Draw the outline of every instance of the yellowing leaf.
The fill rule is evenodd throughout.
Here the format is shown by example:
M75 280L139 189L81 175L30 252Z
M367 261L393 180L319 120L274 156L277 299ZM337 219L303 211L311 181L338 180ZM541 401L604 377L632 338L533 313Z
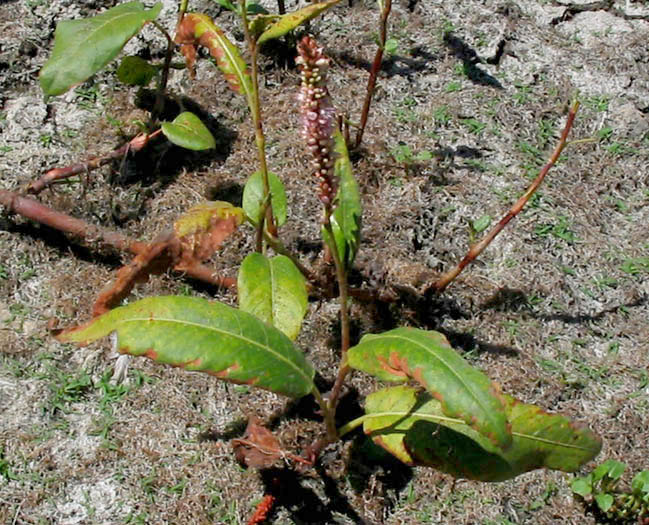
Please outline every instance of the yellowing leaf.
M148 298L114 309L82 326L61 332L57 337L59 341L86 344L116 331L118 351L132 355L148 357L158 362L191 370L205 372L223 380L255 386L294 398L305 396L315 389L313 382L314 371L301 352L282 332L251 315L217 302L211 302L204 299L179 296L163 296Z
M275 22L266 29L261 35L258 40L259 45L269 40L281 37L282 36L305 22L314 18L326 10L337 4L340 0L330 0L313 4L294 12L283 15Z
M364 430L375 442L409 465L432 467L458 477L483 481L502 481L538 468L545 468L573 472L595 457L601 449L601 439L588 429L573 423L563 416L544 412L537 406L524 404L509 396L504 396L506 416L510 424L513 438L511 446L504 450L494 445L492 441L470 427L463 420L448 417L439 402L429 394L407 386L400 386L380 390L367 397Z
M395 382L403 382L414 379L439 400L446 416L462 420L501 448L506 449L511 443L512 438L504 410L503 399L497 385L491 382L487 376L472 366L456 353L441 333L411 328L398 328L379 334L366 334L358 344L348 350L348 365L384 380Z
M208 258L221 246L223 242L243 221L243 210L227 202L217 201L209 201L194 206L184 215L174 223L174 232L180 244L180 252L177 268L191 266Z

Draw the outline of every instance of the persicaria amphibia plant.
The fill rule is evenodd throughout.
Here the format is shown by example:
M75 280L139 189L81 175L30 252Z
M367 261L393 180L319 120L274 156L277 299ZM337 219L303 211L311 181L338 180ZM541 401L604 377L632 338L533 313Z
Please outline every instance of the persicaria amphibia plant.
M207 46L231 88L247 100L254 128L260 168L247 181L241 208L225 202L201 203L175 222L173 233L145 245L130 243L130 251L138 255L128 269L122 271L91 322L57 332L59 341L85 344L116 332L119 352L211 374L220 380L247 384L295 399L314 396L324 422L321 435L296 455L284 449L279 439L261 425L250 423L244 439L232 440L243 463L254 468L270 468L281 459L313 466L324 448L361 427L368 437L407 465L432 467L458 477L484 481L503 481L540 467L574 472L600 452L601 440L597 435L559 415L550 414L501 393L499 387L456 352L442 333L402 326L351 341L349 308L352 289L346 282L361 241L362 200L345 141L336 124L336 114L325 82L330 62L317 42L308 36L299 41L297 62L301 78L299 100L303 121L301 133L312 156L319 197L325 209L322 237L335 263L340 305L340 347L338 372L329 393L321 392L314 379L316 371L303 349L295 343L308 310L307 270L267 224L280 226L287 220L285 191L280 178L267 168L258 84L257 55L262 44L283 35L336 4L340 0L327 0L283 16L259 17L249 22L245 2L238 8L231 6L241 19L251 61L250 66L221 29L206 15L185 12L183 6L175 41L187 46ZM45 91L52 97L85 80L97 67L76 71L80 48L87 52L88 63L105 47L105 56L115 57L131 36L156 18L162 6L147 11L140 2L129 2L57 35L58 50L40 75ZM245 222L257 227L257 250L244 256L237 275L238 307L187 296L150 297L115 308L136 284L163 265L202 276L213 272L201 264ZM172 122L159 123L161 133L176 145L196 150L214 148L217 142L195 114L182 113ZM338 426L337 409L350 373L367 373L377 378L376 389L363 400L364 415ZM568 118L559 146L531 189L479 246L482 250L527 201L563 149L576 111L576 105ZM107 23L132 25L117 44ZM436 287L439 292L476 256L469 254L453 273ZM265 497L254 520L263 520L274 499ZM170 37L165 69L175 48ZM75 71L61 80L57 71ZM194 49L186 58L191 65ZM380 381L400 385L381 386ZM269 245L277 254L267 254ZM79 47L76 37L85 38ZM115 243L128 244L120 237Z
M323 50L312 37L306 36L300 42L297 47L299 55L296 60L301 73L301 85L299 97L303 119L303 127L302 134L309 150L313 154L314 175L319 179L319 197L325 206L330 206L337 191L337 183L334 174L334 141L332 137L335 121L335 111L326 84L326 77L330 62L329 58L324 55Z

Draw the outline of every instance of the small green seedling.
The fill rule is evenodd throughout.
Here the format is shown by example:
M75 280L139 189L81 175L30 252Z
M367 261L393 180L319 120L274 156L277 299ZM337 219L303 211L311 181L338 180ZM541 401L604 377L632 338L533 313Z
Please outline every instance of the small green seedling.
M618 486L622 475L627 467L624 463L614 460L606 460L586 476L573 479L571 487L573 492L579 500L589 508L597 511L616 523L629 524L646 523L649 519L649 470L644 470L635 475L631 483L631 491L620 490Z

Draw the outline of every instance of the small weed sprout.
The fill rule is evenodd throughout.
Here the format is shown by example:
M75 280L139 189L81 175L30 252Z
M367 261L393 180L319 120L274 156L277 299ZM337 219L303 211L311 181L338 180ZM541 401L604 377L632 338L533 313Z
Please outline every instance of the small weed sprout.
M615 523L630 524L641 524L649 523L649 470L644 470L636 474L632 480L630 490L624 490L619 487L620 480L627 467L625 463L610 459L602 463L586 476L575 478L571 484L572 492L578 500L597 515L602 515Z

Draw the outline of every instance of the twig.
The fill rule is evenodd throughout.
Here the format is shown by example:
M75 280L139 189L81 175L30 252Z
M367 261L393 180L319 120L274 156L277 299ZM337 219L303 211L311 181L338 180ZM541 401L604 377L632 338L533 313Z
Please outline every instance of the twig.
M98 168L114 160L122 157L130 152L137 152L144 148L149 142L152 139L159 134L162 130L157 130L150 134L140 134L119 148L107 154L100 157L94 157L84 162L75 164L62 168L57 168L50 170L37 180L29 184L26 190L28 193L37 194L55 182L81 173L85 173Z
M620 8L615 7L615 0L600 0L588 3L573 3L565 4L558 2L554 4L566 8L560 16L556 17L549 22L552 26L570 20L577 14L585 12L602 10L627 20L649 20L649 15L643 14L628 14Z
M568 115L565 126L561 135L559 142L546 165L542 169L537 177L532 183L527 190L510 209L494 228L480 241L471 247L469 251L458 265L441 276L436 282L431 285L429 289L433 289L437 293L443 292L446 288L463 270L467 266L479 256L482 252L514 217L518 214L536 191L551 168L553 167L567 143L567 138L572 126L579 107L579 102L575 102Z
M5 206L8 212L17 214L55 229L72 235L90 243L94 241L113 248L119 251L128 252L138 255L148 248L148 243L133 240L119 233L99 228L79 219L57 211L42 204L34 199L22 196L17 193L4 190L0 190L0 205ZM230 277L217 275L213 269L203 265L194 265L189 267L182 266L174 267L174 271L184 274L188 277L221 288L236 290L236 279ZM349 295L364 301L371 301L394 302L397 297L388 291L382 292L372 290L349 288ZM290 257L295 263L297 259L281 246L278 239L268 238L274 240L271 244L276 251ZM299 268L312 283L317 285L319 281L310 269L300 264Z
M387 22L391 9L391 0L386 0L381 14L380 21L380 30L379 43L371 69L368 81L365 100L363 106L360 124L358 129L354 146L356 149L360 146L368 118L371 102L375 88L378 74L380 70L387 36Z

